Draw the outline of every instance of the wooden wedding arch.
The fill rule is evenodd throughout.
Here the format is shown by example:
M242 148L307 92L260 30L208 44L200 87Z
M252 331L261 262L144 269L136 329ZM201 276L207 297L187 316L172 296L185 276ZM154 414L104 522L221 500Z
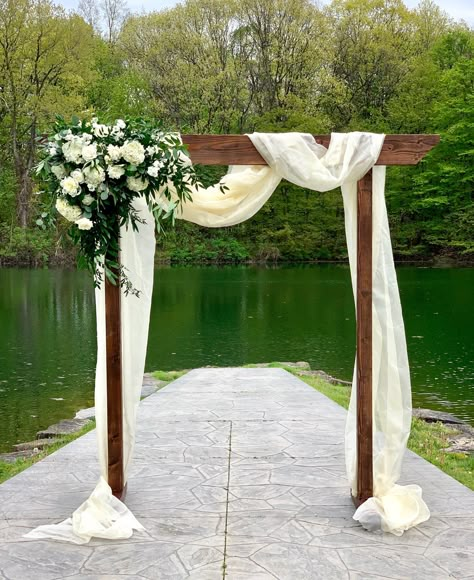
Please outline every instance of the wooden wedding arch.
M357 497L353 499L357 506L373 495L372 402L372 170L358 181L357 196L357 274L356 307L357 413ZM111 284L106 278L105 286L107 402L108 460L108 482L115 496L123 499L124 491L122 381L121 323L120 310L120 286ZM246 135L183 135L183 141L188 147L191 159L195 164L216 165L266 165L265 161ZM386 135L383 148L375 165L416 165L439 141L439 135ZM331 135L314 135L318 143L328 147Z

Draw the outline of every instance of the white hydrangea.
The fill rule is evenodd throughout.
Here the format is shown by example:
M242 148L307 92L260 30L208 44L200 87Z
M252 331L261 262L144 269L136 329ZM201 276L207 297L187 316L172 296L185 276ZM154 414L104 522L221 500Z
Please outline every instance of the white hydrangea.
M56 177L59 180L66 176L66 170L63 164L56 164L51 167L52 172Z
M87 162L94 160L97 156L98 154L97 149L97 145L93 143L93 144L86 145L82 147L82 155L83 159Z
M124 175L125 171L124 167L120 165L112 165L108 167L107 172L110 178L113 179L118 179Z
M127 141L121 148L122 157L128 162L134 165L139 165L144 161L145 157L145 150L142 144L138 141Z
M71 177L64 177L60 182L61 187L63 192L64 193L72 197L76 196L80 193L80 189L78 183Z
M133 177L127 177L127 187L132 191L139 192L144 190L148 187L149 183L150 182L146 179L139 178Z
M109 157L111 161L117 161L121 158L122 154L121 148L118 146L109 144L107 148L107 152Z
M82 217L75 221L75 223L78 227L81 230L89 230L93 227L93 223L90 219L85 217Z
M84 176L83 172L79 169L75 169L71 174L70 176L77 184L81 184L84 183Z
M81 203L85 206L89 206L93 203L95 199L92 195L88 194L86 194L83 199Z
M69 162L78 163L82 161L83 143L82 138L75 136L71 136L72 138L65 143L62 147L62 149L65 159Z
M58 197L55 206L57 210L63 217L69 221L74 222L79 219L82 214L80 207L71 204L63 197Z
M101 167L88 166L83 169L84 176L87 186L90 191L95 191L98 185L104 181L106 177L105 172Z

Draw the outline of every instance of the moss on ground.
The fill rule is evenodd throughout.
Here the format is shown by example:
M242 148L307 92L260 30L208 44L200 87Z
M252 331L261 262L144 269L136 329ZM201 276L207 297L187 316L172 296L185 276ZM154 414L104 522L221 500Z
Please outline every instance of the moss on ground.
M157 370L152 373L153 377L157 379L164 382L170 382L175 380L182 376L188 372L187 370L175 371L165 371Z

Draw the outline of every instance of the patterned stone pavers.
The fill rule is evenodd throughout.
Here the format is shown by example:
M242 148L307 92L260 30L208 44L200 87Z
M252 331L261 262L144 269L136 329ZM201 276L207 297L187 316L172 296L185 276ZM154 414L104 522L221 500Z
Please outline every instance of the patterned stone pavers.
M344 579L348 580L474 578L474 493L412 453L407 454L402 483L421 483L433 518L400 537L365 532L352 518L354 510L345 474L343 442L345 411L284 370L266 369L198 369L141 402L135 456L129 480L127 504L147 529L124 541L94 540L86 546L23 539L23 534L33 527L66 518L88 496L98 477L94 433L90 433L0 486L0 578L11 580L75 578L113 580L121 578L151 580L218 580L224 577L231 580L318 580Z

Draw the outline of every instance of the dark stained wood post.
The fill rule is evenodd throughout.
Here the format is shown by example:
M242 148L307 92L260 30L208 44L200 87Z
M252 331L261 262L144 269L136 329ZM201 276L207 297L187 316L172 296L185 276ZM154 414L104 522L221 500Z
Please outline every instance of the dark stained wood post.
M117 285L112 284L105 276L106 353L107 393L107 422L108 444L108 481L114 496L121 498L124 490L123 445L123 410L122 387L122 357L121 334L121 294L120 279L117 280Z
M373 427L372 404L372 256L373 217L372 212L372 169L358 182L357 191L357 288L356 292L357 300L356 308L357 314L356 362L357 370L357 493L355 501L358 506L373 495Z

